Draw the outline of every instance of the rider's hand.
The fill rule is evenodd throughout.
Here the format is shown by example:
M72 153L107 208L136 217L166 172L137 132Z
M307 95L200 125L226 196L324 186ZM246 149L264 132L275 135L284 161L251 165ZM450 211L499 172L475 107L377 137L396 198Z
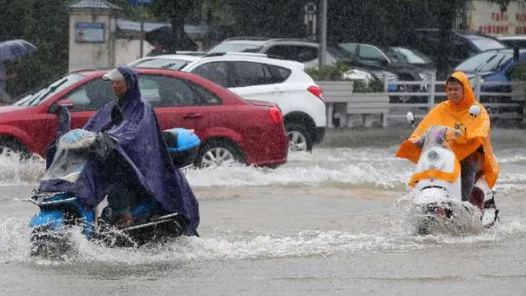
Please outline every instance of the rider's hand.
M423 138L424 137L419 137L409 140L415 145L420 148L422 148L424 143Z
M463 130L459 129L456 129L456 130L458 134L459 135L455 138L455 142L460 143L458 144L463 144L467 142L467 131L465 127Z

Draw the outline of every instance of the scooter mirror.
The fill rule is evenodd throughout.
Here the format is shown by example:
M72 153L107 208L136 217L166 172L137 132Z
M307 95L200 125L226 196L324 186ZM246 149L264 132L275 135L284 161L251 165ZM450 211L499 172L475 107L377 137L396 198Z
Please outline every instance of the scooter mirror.
M480 116L481 110L480 106L476 105L472 105L469 109L469 112L472 117L477 117L479 114Z
M413 113L412 112L408 112L406 115L406 119L408 123L412 125L415 122L415 118Z

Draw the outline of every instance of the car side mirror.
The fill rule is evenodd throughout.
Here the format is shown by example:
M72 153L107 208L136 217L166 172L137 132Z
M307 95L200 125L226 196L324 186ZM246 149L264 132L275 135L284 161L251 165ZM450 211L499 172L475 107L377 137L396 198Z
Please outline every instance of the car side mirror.
M60 108L65 108L69 110L70 109L74 106L73 101L72 101L69 99L63 99L56 102L56 103L52 105L48 112L50 113L57 114L59 113Z
M407 122L411 125L413 125L415 121L415 117L413 113L411 112L407 112L406 117Z
M481 110L480 106L476 105L472 105L469 109L469 112L470 114L473 118L479 116L481 112Z
M74 102L69 99L62 99L64 100L60 100L57 104L59 106L67 108L72 108L74 104L72 103Z

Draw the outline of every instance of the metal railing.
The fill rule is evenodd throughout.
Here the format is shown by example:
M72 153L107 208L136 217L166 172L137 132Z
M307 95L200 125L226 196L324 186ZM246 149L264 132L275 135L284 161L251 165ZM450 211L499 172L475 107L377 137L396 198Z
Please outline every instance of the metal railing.
M482 76L478 74L474 77L472 85L475 95L475 99L483 104L488 110L490 117L499 119L524 119L524 106L526 99L526 82L505 82L483 81ZM409 108L414 107L426 108L428 110L432 109L435 105L447 99L445 91L445 81L437 81L435 75L431 75L430 79L426 81L404 81L388 82L384 74L384 91L387 92L388 85L398 85L397 89L407 88L407 86L418 86L419 90L410 92L404 91L388 92L388 95L395 100L398 98L406 98L409 102L398 99L399 102L390 103L390 106L403 107ZM503 91L482 91L482 86L502 87ZM390 113L389 118L404 118L406 114L394 114Z
M430 110L437 104L447 99L445 91L445 81L437 81L435 76L432 74L428 80L418 81L388 81L386 74L383 78L384 91L376 93L363 93L363 97L378 96L384 96L389 97L389 103L387 103L389 110L387 117L389 119L403 119L408 110L414 111L416 117L422 118ZM476 75L472 80L472 85L475 94L475 98L485 106L490 116L494 120L506 120L525 121L526 112L525 108L526 98L526 82L494 82L484 81L480 75ZM360 97L362 93L351 92L352 87L346 88L342 88L341 83L348 83L350 87L353 82L347 82L329 83L325 82L322 86L324 93L325 100L327 104L328 126L332 126L331 123L332 118L331 111L335 109L336 104L343 104L352 102L354 98ZM490 86L499 87L504 91L482 91L483 86ZM389 92L388 87L396 84L398 90ZM342 95L342 89L349 89L349 94Z

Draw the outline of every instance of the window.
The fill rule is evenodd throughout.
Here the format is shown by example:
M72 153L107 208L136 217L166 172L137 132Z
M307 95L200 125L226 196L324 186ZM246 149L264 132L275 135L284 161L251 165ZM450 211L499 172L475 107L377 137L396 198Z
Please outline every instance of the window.
M297 52L297 58L296 60L300 62L306 62L314 60L318 58L318 49L314 47L301 46L297 46L296 48Z
M478 54L466 60L456 67L455 71L462 71L471 73L478 72L491 72L498 71L508 63L513 57L513 52L509 50L505 51L490 51Z
M359 51L359 57L364 60L367 61L381 61L379 62L387 61L385 57L379 50L374 47L365 45L361 45Z
M222 100L216 95L211 92L200 85L188 81L187 83L188 83L204 103L204 105L209 105L207 106L216 105L222 105Z
M72 111L94 111L99 109L106 104L111 101L117 98L111 88L111 82L100 79L94 79L83 85L79 87L65 97L73 102L73 107Z
M74 73L53 82L46 86L41 85L28 92L20 97L13 105L18 106L35 106L46 100L56 94L71 86L76 83L85 78L86 76Z
M357 46L355 43L348 43L344 44L341 44L340 47L341 47L353 54L355 54Z
M241 87L257 85L262 85L271 84L275 83L273 76L266 64L249 62L232 62L235 75L234 87Z
M198 75L224 87L229 87L227 71L227 66L225 62L213 62L202 65L191 71L194 74Z
M306 62L314 60L318 58L318 51L317 47L311 46L284 45L276 45L268 49L265 53L269 55L273 55L281 57L288 60L292 60L302 62Z
M149 102L153 107L162 107L195 106L204 105L203 101L200 98L194 91L186 80L164 76L144 75L140 75L139 84L143 98Z
M281 57L288 60L296 60L296 56L295 55L292 47L290 46L281 45L277 45L269 48L265 53L265 54L270 55Z
M267 65L271 71L273 75L274 79L276 83L281 83L285 81L291 74L291 70L289 69L273 65Z

